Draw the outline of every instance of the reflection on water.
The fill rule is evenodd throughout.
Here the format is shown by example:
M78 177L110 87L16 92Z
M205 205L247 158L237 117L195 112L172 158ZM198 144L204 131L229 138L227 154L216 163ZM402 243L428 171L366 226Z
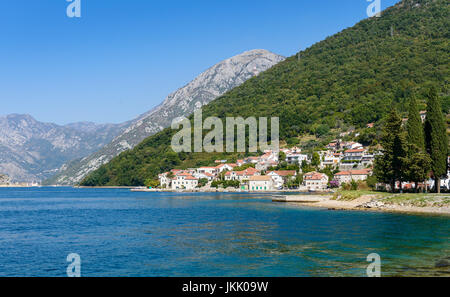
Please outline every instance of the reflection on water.
M127 190L103 190L42 188L38 189L0 189L0 276L64 276L67 264L65 260L68 253L79 253L82 259L82 275L87 276L365 276L367 255L378 252L382 259L382 275L387 276L450 276L449 267L436 267L437 262L446 260L450 255L450 221L448 217L403 215L362 212L336 212L271 203L270 196L234 194L188 194L134 193Z

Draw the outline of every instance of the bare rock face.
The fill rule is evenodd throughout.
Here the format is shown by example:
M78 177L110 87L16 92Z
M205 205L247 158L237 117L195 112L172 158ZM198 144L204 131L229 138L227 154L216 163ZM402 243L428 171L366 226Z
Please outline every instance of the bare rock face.
M173 119L182 116L187 116L232 89L240 85L244 82L284 60L285 58L265 50L253 50L241 54L221 62L202 73L191 82L168 96L161 105L137 118L128 128L111 142L99 151L79 161L74 161L60 169L60 173L48 180L45 184L72 185L78 183L87 175L119 154L134 147L148 137L170 126Z
M2 174L0 174L0 186L3 185L9 185L11 181L9 177L9 176Z
M40 122L28 115L11 114L0 118L0 172L7 175L15 182L38 182L53 175L63 164L75 158L80 158L98 150L109 142L125 128L123 125L98 125L91 123L79 123L62 126L54 124Z

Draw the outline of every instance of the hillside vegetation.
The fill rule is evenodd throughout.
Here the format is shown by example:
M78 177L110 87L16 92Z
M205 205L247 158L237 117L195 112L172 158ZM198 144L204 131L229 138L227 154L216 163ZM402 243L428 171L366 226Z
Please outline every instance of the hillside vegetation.
M394 107L406 114L410 94L415 93L421 104L425 108L422 95L431 84L437 86L447 113L449 105L448 87L449 71L449 27L449 2L445 0L406 0L384 11L381 18L367 19L323 41L292 57L227 93L203 108L203 116L234 117L273 117L280 117L280 137L288 143L293 143L300 135L311 135L323 139L334 136L335 131L341 131L350 127L363 128L369 123L378 122ZM167 129L145 140L134 149L123 153L84 179L82 186L100 186L113 185L134 186L143 185L144 181L172 168L184 168L209 164L217 159L227 159L231 161L237 158L238 154L200 154L190 153L176 154L170 149L171 137L176 131Z

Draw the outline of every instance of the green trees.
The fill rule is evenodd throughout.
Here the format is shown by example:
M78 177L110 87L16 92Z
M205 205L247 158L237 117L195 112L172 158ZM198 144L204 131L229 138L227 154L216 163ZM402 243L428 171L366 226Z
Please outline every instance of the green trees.
M418 189L418 183L426 180L431 169L431 159L425 151L425 144L424 129L417 105L416 97L412 94L409 107L408 121L406 125L407 131L408 149L407 158L405 161L406 165L405 170L405 174L408 181L414 182L416 190Z
M406 125L407 131L407 139L409 144L416 145L418 150L424 150L425 146L425 142L423 126L422 122L417 105L417 102L414 94L411 98L409 106L408 120Z
M448 141L446 131L446 126L442 112L442 108L437 93L437 91L433 86L428 93L427 112L427 118L425 124L425 130L426 148L431 160L431 167L435 181L436 192L440 194L440 180L447 172Z
M320 156L317 152L314 152L312 156L311 165L316 167L320 165L321 161Z
M206 186L208 183L208 179L204 178L200 179L199 179L198 183L198 187L200 188Z
M404 170L406 166L405 162L407 154L406 134L402 127L402 120L394 108L391 112L385 122L381 139L381 144L383 148L383 153L381 156L377 156L374 168L374 173L378 181L386 183L391 185L391 190L395 192L395 185L397 181L402 182L406 176Z
M416 186L415 187L418 191L418 183L426 181L430 172L431 164L431 160L429 156L425 153L421 151L416 151L416 146L409 146L408 157L406 161L405 176L406 179L411 182L414 182Z
M151 179L147 179L145 182L146 187L151 188L157 188L159 185L159 181L157 180Z
M428 93L427 112L427 118L424 128L422 124L414 95L412 96L409 107L409 117L406 126L406 132L402 127L402 121L395 110L392 111L386 120L381 141L383 148L383 155L376 157L374 172L378 181L391 184L391 188L394 189L395 182L407 180L415 183L417 188L417 183L425 181L428 177L431 170L435 181L437 194L440 192L440 178L447 173L448 141L446 131L446 126L442 112L442 107L435 88L431 88Z

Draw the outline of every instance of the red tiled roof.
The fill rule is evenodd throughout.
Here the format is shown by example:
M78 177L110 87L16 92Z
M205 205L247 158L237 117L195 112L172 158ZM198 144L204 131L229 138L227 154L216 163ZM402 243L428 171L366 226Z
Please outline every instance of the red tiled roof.
M305 174L304 178L306 179L304 180L320 180L326 176L327 175L320 173L316 172L313 172Z
M364 149L353 149L345 151L345 153L350 153L363 152L366 150Z
M343 171L336 174L335 176L353 175L367 175L371 173L371 169L362 169L364 170L359 170Z
M294 170L283 170L281 171L273 171L269 173L269 174L273 172L274 173L280 176L294 176L296 175L296 171Z
M248 180L253 181L270 181L271 179L271 177L269 176L253 176Z
M185 172L178 174L178 176L192 176L192 174Z

